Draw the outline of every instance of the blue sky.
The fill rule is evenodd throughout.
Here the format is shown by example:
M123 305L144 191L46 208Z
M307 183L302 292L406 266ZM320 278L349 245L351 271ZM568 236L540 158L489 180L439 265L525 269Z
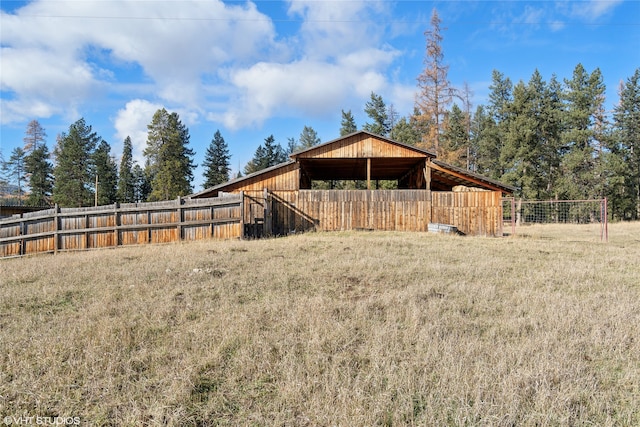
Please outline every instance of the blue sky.
M554 73L560 80L570 77L579 62L590 72L600 67L607 87L607 109L617 103L619 83L629 78L640 65L640 1L630 1L296 1L138 0L39 0L30 2L2 0L0 20L0 149L6 160L14 147L21 145L27 123L35 118L46 128L48 146L52 151L57 136L82 116L112 147L113 154L119 159L124 138L129 135L134 143L134 155L140 160L146 141L146 127L158 107L177 112L190 131L196 163L200 164L215 131L219 129L229 146L233 171L244 168L258 147L271 133L284 148L289 137L298 138L304 126L314 127L323 142L338 138L342 109L352 111L360 128L368 119L362 110L373 90L403 116L412 112L417 78L423 66L425 44L424 31L428 29L432 9L436 8L442 21L445 62L450 66L448 78L456 88L468 84L473 92L473 106L486 103L492 70L496 69L515 82L528 79L537 68L547 82ZM195 190L201 190L202 168L196 169Z

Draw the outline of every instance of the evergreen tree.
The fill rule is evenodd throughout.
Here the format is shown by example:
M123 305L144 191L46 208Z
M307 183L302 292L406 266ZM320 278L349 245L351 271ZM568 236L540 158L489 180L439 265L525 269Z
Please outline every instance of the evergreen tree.
M510 124L510 110L513 99L513 86L510 80L494 69L492 76L492 84L490 85L489 104L487 109L482 111L482 115L476 118L476 126L480 126L476 131L476 142L478 154L478 172L499 180L507 171L507 167L504 163L503 147Z
M227 144L226 143L219 130L217 130L209 146L206 151L205 160L203 164L205 181L202 188L209 188L228 181L230 177L230 156Z
M615 193L620 205L619 214L621 218L639 220L640 216L640 68L636 68L635 73L619 88L619 102L614 111L614 125L616 134L614 153L619 154L618 164L625 165L626 172L624 186Z
M498 179L503 175L503 169L500 162L500 152L502 147L500 131L497 124L484 106L480 105L477 108L472 120L471 131L471 138L472 150L475 154L474 162L471 168L474 171L491 178Z
M363 130L385 137L389 134L391 128L389 122L386 106L381 96L371 92L371 98L365 105L365 112L373 122L371 123L367 123L363 126Z
M417 129L415 121L413 118L408 119L405 117L401 117L397 122L390 132L390 139L406 144L411 145L415 145L419 143L421 138L421 132Z
M308 126L304 126L303 130L300 135L299 142L299 149L304 150L312 147L316 145L320 144L321 141L316 132L313 128Z
M595 149L597 131L594 127L596 115L604 101L605 88L599 68L590 74L579 64L575 67L572 80L564 80L567 88L565 95L566 110L565 119L565 128L562 135L563 149L567 151L562 160L562 171L560 183L561 198L570 199L588 199L600 197L598 189L599 181L596 171L599 169L597 153Z
M454 103L448 117L448 124L442 136L441 154L440 159L455 166L462 167L466 167L466 161L467 149L469 145L469 136L467 130L467 122L465 113Z
M151 185L151 180L148 174L148 168L142 168L139 164L135 163L132 170L134 181L134 202L138 203L147 201L150 195L152 190Z
M26 180L26 172L25 159L26 155L23 149L19 147L15 147L12 151L9 159L6 163L6 165L10 179L17 187L17 194L20 205L22 204L23 186Z
M9 188L8 175L8 167L0 148L0 196L4 196L8 192Z
M441 21L436 10L433 9L429 29L424 33L426 40L426 48L424 62L424 69L417 79L419 91L416 100L416 106L418 110L417 118L425 129L429 130L430 134L424 135L421 145L427 148L432 148L439 155L440 139L446 125L445 119L448 108L456 91L448 80L448 72L449 66L444 63L444 54L442 48L442 30L440 26Z
M265 139L264 147L262 144L257 148L253 158L245 167L245 174L250 174L281 163L286 162L287 158L286 153L279 144L276 144L273 135L271 135Z
M399 114L395 108L393 104L387 105L387 109L386 113L388 118L387 122L388 122L389 131L394 128L397 123L399 119Z
M136 183L133 168L133 151L132 142L129 136L127 136L124 141L123 146L123 152L120 164L117 189L117 201L124 203L132 203L136 201L135 188Z
M295 152L300 150L300 147L294 137L290 137L287 139L287 143L286 154L289 155Z
M98 183L97 192L97 204L101 206L114 203L117 199L117 186L118 174L116 161L111 155L111 147L106 141L102 140L98 145L92 156Z
M346 112L343 110L341 110L342 116L340 132L340 136L348 135L357 131L357 126L355 122L354 118L350 110Z
M95 179L95 170L92 157L92 153L101 138L93 131L91 126L86 124L85 120L81 118L69 127L69 133L61 133L54 151L56 162L54 169L54 185L52 194L54 202L63 207L77 207L93 205L93 190Z
M32 206L45 206L50 203L50 199L53 189L53 166L49 159L51 156L45 143L39 143L25 159L25 169L29 178L30 193L26 204Z
M536 70L528 84L520 82L513 88L513 98L506 108L508 119L503 122L503 144L501 154L501 161L506 170L501 179L519 188L518 195L530 199L547 199L553 197L560 163L561 123L562 108L560 88L554 76L550 85L543 81L540 73Z
M191 183L193 179L193 170L195 166L192 162L193 152L188 146L190 137L187 127L181 122L177 113L168 113L165 108L157 110L148 126L148 131L147 147L143 153L147 158L148 174L151 178L151 184L152 190L149 196L149 201L170 200L180 196L184 196L192 192Z

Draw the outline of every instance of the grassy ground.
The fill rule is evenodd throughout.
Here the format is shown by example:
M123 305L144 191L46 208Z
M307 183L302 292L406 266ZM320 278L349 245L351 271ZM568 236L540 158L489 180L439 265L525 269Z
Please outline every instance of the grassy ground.
M215 241L125 248L0 261L0 416L80 417L84 425L286 425L297 426L408 425L565 425L640 426L640 224L612 224L609 244L577 238L590 231L574 226L547 229L543 237L531 233L512 238L474 238L444 235L400 233L319 233L262 241Z

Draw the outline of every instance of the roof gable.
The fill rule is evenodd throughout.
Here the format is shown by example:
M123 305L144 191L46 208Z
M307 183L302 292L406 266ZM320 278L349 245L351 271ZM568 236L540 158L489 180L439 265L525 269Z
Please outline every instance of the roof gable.
M343 136L337 139L299 151L290 155L291 159L296 159L361 158L434 158L435 154L425 150L389 139L366 131L358 131L351 134Z

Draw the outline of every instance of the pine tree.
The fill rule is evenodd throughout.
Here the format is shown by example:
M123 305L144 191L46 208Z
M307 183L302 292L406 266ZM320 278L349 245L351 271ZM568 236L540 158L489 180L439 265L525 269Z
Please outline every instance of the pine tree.
M617 199L621 199L621 217L625 219L640 219L640 68L636 68L635 73L619 88L619 102L614 111L614 122L616 141L616 152L620 154L622 162L628 170L625 181L624 188L619 189Z
M148 174L148 168L142 168L139 164L135 163L132 170L133 175L134 179L134 202L146 202L150 195L152 190L151 185L151 180Z
M502 147L502 140L499 128L497 124L486 107L480 105L477 108L472 120L471 131L471 140L472 150L475 154L475 158L471 170L491 178L498 179L502 177L504 170L500 162L500 155Z
M467 125L466 116L462 110L454 103L448 116L448 124L442 136L441 151L440 159L455 166L462 167L466 167L466 159L467 149L469 145L469 136L467 130Z
M386 106L381 96L371 92L371 98L365 105L365 112L373 122L371 123L367 123L363 126L363 130L385 137L388 136L391 129L387 112Z
M8 167L2 152L0 148L0 196L4 196L8 192L9 188L8 175Z
M479 172L496 179L501 179L507 171L507 165L505 165L503 150L510 124L511 115L510 111L513 101L513 86L509 78L505 78L503 74L495 70L492 73L492 83L489 88L491 91L489 95L489 104L486 112L488 116L479 118L482 125L482 130L477 146L479 161L478 159Z
M119 169L117 191L117 201L124 203L132 203L136 201L135 190L135 177L133 171L133 151L132 142L129 136L127 136L124 141L123 146L123 152Z
M46 140L46 133L44 129L41 125L37 120L33 120L28 123L24 138L23 139L24 145L24 149L25 153L29 153L38 148L39 144L44 144Z
M600 70L596 69L590 75L581 64L575 67L572 80L564 80L567 87L565 95L566 110L565 119L565 129L562 135L563 147L566 152L562 159L561 190L561 197L568 199L586 199L601 197L599 190L600 182L597 176L600 161L595 148L597 133L594 127L595 118L603 103L605 88Z
M316 132L312 127L305 125L300 135L299 140L299 149L304 150L312 147L316 145L320 144L321 141Z
M287 139L287 143L286 154L289 155L296 152L296 151L300 150L300 146L299 145L294 137L290 137Z
M102 140L98 145L92 156L98 183L97 192L97 204L101 206L114 203L117 199L117 186L118 174L116 161L111 155L111 147L106 141Z
M53 201L63 207L77 207L94 205L93 190L95 179L95 170L91 154L101 139L93 130L91 126L86 124L85 120L81 118L69 127L69 133L61 133L54 151L56 162L54 169Z
M204 189L209 188L228 181L230 177L230 156L228 147L219 130L217 130L209 146L206 151L205 160L203 164L205 181L203 185Z
M151 184L152 190L149 196L149 201L169 200L180 196L184 196L192 192L191 183L193 179L193 170L195 166L192 162L193 152L188 146L190 137L187 127L181 122L177 113L168 113L165 108L157 110L148 126L147 148L143 151L148 161L148 174L151 178Z
M424 69L417 79L419 92L416 99L416 106L418 110L417 118L425 129L429 129L429 134L425 135L420 145L426 148L433 148L438 155L440 150L440 139L446 124L445 119L448 107L451 102L455 92L448 79L448 72L449 66L444 63L444 54L442 48L442 30L440 26L441 21L436 10L433 9L429 29L424 33L426 40L426 48L424 62Z
M357 127L353 116L350 110L346 112L343 110L341 110L342 116L340 132L340 136L348 135L357 131Z
M271 135L265 139L264 147L262 144L257 148L253 158L245 167L245 174L250 174L281 163L285 162L287 159L286 153L279 144L276 144L273 135Z
M45 206L49 204L53 188L53 166L49 159L50 154L46 144L42 143L37 145L25 159L25 169L29 177L30 194L26 203L31 206Z
M419 143L421 138L421 132L417 129L415 121L413 118L408 119L405 117L401 117L397 122L390 132L390 138L395 141L401 142L405 144L411 145L415 145Z
M26 180L25 159L26 155L23 149L19 147L15 147L12 151L9 159L6 164L11 183L12 181L17 187L17 194L19 203L22 204L23 186Z

